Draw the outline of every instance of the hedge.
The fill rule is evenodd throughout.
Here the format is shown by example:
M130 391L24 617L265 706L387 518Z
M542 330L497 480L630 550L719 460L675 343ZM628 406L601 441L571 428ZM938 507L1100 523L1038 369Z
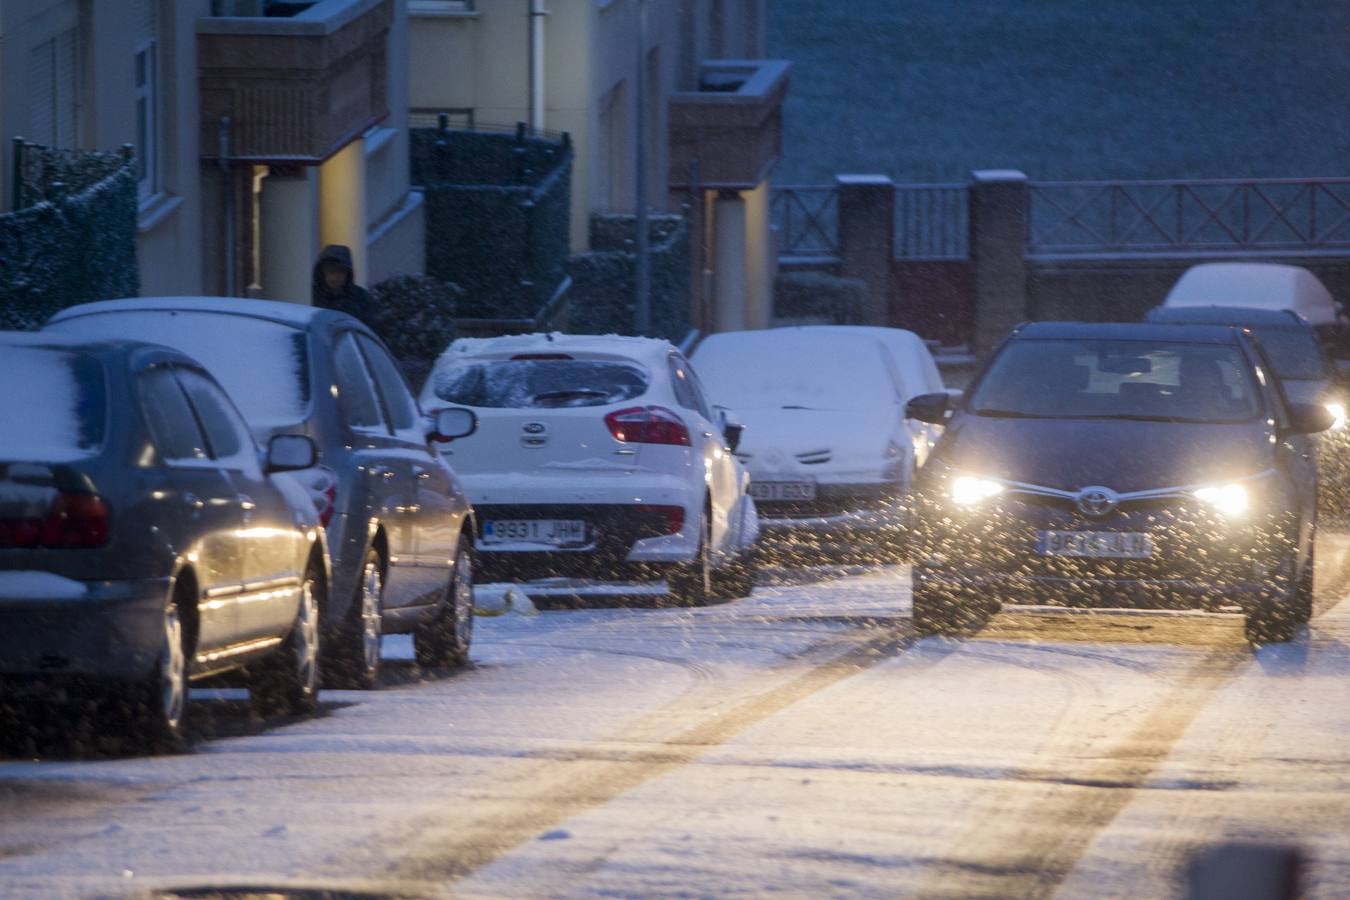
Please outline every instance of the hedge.
M635 252L636 218L631 215L592 215L590 226L591 251L572 256L568 268L573 279L568 330L574 333L635 334L636 256ZM663 337L676 342L682 340L689 330L689 235L687 221L681 216L663 214L649 216L651 336Z
M832 324L858 324L863 321L862 312L867 286L862 279L842 277L823 272L809 271L781 272L774 281L774 317L784 319L823 319Z
M136 251L138 195L134 166L124 157L121 166L84 190L64 196L57 195L27 208L0 215L0 329L34 329L60 309L83 302L136 295L139 291ZM93 165L106 165L106 154L99 154Z

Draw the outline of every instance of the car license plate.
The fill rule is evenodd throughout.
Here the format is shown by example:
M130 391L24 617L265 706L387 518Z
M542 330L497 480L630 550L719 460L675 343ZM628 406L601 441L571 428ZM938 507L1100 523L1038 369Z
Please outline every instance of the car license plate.
M816 496L816 484L812 482L765 481L761 482L751 481L750 486L750 496L757 501L775 501L814 500Z
M1044 530L1039 533L1037 552L1042 555L1051 556L1098 558L1148 558L1152 556L1152 545L1150 535L1136 532L1066 531Z
M532 543L550 545L557 545L581 543L585 541L585 522L581 520L564 520L540 519L536 520L488 520L484 522L482 532L482 543L487 544L512 543Z

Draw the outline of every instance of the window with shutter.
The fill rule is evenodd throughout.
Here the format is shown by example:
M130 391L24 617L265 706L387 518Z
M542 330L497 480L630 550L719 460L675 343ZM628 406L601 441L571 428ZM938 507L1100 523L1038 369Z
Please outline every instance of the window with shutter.
M135 142L139 194L142 200L158 192L159 123L158 118L158 31L157 0L131 0L133 21L138 22L138 41L133 70L136 125Z

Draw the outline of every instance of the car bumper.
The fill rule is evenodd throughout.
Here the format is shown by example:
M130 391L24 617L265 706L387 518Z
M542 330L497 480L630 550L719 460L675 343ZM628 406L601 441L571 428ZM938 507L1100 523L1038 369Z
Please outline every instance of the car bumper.
M476 508L477 573L480 581L509 581L553 577L623 579L658 577L668 566L692 560L698 551L700 506L691 509L679 503L627 504L517 504L483 505ZM541 519L579 520L586 523L585 538L572 545L554 546L526 542L506 543L483 541L487 523L502 520L537 520ZM651 506L679 506L684 510L683 525L679 533L661 533L667 528L665 514L651 510Z
M880 533L904 529L908 521L902 486L893 482L855 484L818 484L816 500L789 502L756 500L761 532L766 539L789 537L803 533L830 535L846 535L860 533Z
M151 672L158 661L163 633L163 616L170 583L168 578L105 582L75 582L64 579L65 587L49 578L47 588L19 591L0 578L0 676L81 677L116 680L139 680ZM71 586L83 587L82 594Z

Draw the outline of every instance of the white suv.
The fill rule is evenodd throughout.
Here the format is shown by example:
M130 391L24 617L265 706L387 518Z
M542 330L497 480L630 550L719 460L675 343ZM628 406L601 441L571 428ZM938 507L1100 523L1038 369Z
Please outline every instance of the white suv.
M479 580L523 580L554 576L622 579L665 576L676 598L691 605L748 594L754 579L752 547L758 535L758 516L748 492L748 476L733 454L741 430L725 410L714 412L687 361L675 347L663 340L614 336L537 334L455 341L439 358L420 396L423 410L469 406L480 421L476 433L443 445L441 450L465 485L476 511Z

